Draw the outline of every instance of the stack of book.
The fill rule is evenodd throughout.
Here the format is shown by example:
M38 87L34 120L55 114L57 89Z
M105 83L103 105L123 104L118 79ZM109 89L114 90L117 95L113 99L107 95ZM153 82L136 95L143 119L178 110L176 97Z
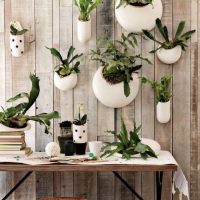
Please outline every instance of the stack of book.
M0 132L0 155L5 155L9 154L18 155L26 155L31 153L31 148L27 147L26 148L25 137L25 133L22 131L18 131L20 132Z

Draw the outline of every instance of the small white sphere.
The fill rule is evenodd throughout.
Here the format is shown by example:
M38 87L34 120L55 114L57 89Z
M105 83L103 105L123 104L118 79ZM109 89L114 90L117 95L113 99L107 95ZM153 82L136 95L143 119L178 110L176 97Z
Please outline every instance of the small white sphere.
M45 151L48 156L56 156L60 154L60 149L59 145L55 142L51 142L47 144L45 148Z

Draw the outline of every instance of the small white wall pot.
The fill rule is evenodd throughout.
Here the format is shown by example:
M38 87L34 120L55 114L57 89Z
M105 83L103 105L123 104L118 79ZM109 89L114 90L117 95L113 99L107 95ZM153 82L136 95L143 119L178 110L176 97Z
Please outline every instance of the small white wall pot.
M87 143L88 138L87 127L87 123L83 125L76 125L74 124L72 125L73 129L73 142L79 144L83 143Z
M100 67L95 74L93 80L93 90L96 97L100 102L106 106L113 108L118 108L123 107L129 104L134 100L138 93L139 89L139 79L137 74L135 73L132 74L133 81L132 79L129 84L130 88L130 95L127 97L125 96L124 91L124 84L123 82L116 84L111 84L104 79L102 73L103 67Z
M91 32L91 19L88 20L90 21L82 21L78 19L77 24L77 28L78 40L82 43L84 43L90 40L91 38L92 33Z
M162 103L164 102L158 102L156 112L157 110L157 120L161 123L168 123L170 120L170 101L166 102Z
M63 91L66 91L72 89L76 86L77 82L77 74L73 73L65 77L60 77L57 72L54 72L54 83L57 88Z
M130 32L142 32L143 29L150 30L152 30L155 26L155 20L158 18L162 19L161 18L163 13L163 8L162 1L160 0L153 0L152 4L150 4L143 6L123 5L118 8L117 7L119 4L120 0L116 0L116 5L115 12L117 20L122 27L126 30Z
M12 56L17 57L21 57L24 53L24 35L12 35L10 32L10 47Z
M11 128L6 126L2 124L0 124L0 132L18 132L21 131L19 132L23 131L27 131L31 129L31 125L28 123L27 122L27 126L23 128Z

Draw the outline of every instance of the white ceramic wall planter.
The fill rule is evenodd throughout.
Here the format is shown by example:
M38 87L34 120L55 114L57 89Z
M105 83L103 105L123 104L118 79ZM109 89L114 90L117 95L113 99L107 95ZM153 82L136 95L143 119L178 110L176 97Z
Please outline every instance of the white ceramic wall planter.
M73 142L77 144L80 144L87 143L88 138L87 127L87 123L83 125L77 125L73 124Z
M157 120L161 123L168 123L170 120L170 101L164 103L162 102L158 102L157 107Z
M130 88L130 94L127 98L124 93L124 84L123 82L116 84L111 84L109 83L103 78L102 73L103 67L100 67L95 74L93 80L93 90L95 95L100 102L106 106L114 108L118 108L123 107L129 104L134 100L138 93L139 89L139 79L137 74L135 73L132 74L133 81L132 79L129 84Z
M180 59L182 52L181 46L177 46L171 49L164 49L162 48L157 51L157 55L160 61L166 64L173 64L175 63Z
M82 43L84 43L90 40L91 38L92 33L91 30L91 19L88 21L80 21L78 18L77 24L77 28L78 40Z
M31 125L28 123L26 127L22 128L11 128L6 126L2 124L0 124L0 132L16 132L23 131L27 131L31 129Z
M23 55L24 53L24 35L14 35L10 34L10 47L12 56L17 57L19 57Z
M63 91L66 91L72 89L76 86L77 82L77 74L73 73L65 77L61 78L56 71L55 73L54 71L54 83L57 88Z
M163 8L162 1L160 0L153 0L153 4L152 5L150 4L147 5L142 7L129 5L123 5L118 8L117 7L119 4L120 0L116 0L116 5L115 12L117 20L122 27L126 30L130 32L142 32L143 29L150 30L152 30L155 26L155 21L158 17L159 18L161 19L163 12Z

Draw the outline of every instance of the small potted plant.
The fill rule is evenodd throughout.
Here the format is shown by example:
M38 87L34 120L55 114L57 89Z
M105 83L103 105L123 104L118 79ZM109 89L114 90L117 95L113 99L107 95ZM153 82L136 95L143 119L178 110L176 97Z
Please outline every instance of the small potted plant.
M51 54L57 58L60 62L60 64L56 66L55 65L54 79L54 83L57 88L63 91L66 91L72 89L76 86L77 82L77 75L80 71L79 69L80 61L76 61L77 59L83 55L84 54L79 54L73 55L75 48L72 46L71 46L68 51L67 58L63 58L58 50L54 48L51 48L45 47L50 50ZM74 64L72 63L75 62Z
M113 135L117 138L117 141L113 142L105 142L103 147L102 150L104 151L101 157L105 156L109 157L113 155L115 156L119 156L123 158L128 160L132 158L133 157L139 156L144 159L146 159L149 157L153 157L157 158L157 156L159 153L160 149L160 145L155 141L150 139L146 140L151 145L145 144L145 142L139 136L139 132L141 128L141 125L137 127L135 121L133 130L128 133L126 126L124 122L123 118L121 118L121 128L119 133L115 131L107 131L107 133L109 133Z
M172 77L170 75L166 75L162 77L161 78L160 82L154 81L155 80L150 80L144 77L142 77L142 83L149 83L153 89L154 89L156 93L157 107L157 120L161 123L165 123L169 122L170 118L170 98L172 95L170 90L169 92L169 85Z
M76 154L81 155L85 154L87 142L88 135L87 130L87 114L82 114L83 106L81 103L78 107L78 118L76 119L74 119L72 127L73 127L73 141L75 145L76 153Z
M21 25L18 21L14 21L10 23L10 47L12 56L17 57L19 57L23 55L24 53L24 34L28 31L27 29L23 29Z
M92 34L91 27L91 19L90 15L92 11L98 7L102 2L102 0L75 0L75 5L78 7L80 14L77 21L77 28L78 40L82 43L84 43L90 40Z
M162 1L160 0L116 0L115 14L118 22L124 29L130 32L142 32L143 29L152 30L155 26L155 20L162 17L163 10Z
M185 33L182 33L184 29L185 25L185 21L181 21L178 26L177 30L173 39L171 41L168 34L168 30L166 26L162 25L161 20L159 19L156 20L156 25L158 29L164 40L164 42L162 42L157 39L147 30L143 30L144 35L150 39L154 41L159 45L156 49L151 51L150 53L154 53L157 52L157 57L158 55L159 60L166 64L172 64L176 62L180 59L182 53L182 49L184 52L187 47L186 42L186 41L190 39L192 34L196 31L194 30L192 30Z
M91 55L91 59L99 61L102 65L95 74L93 80L93 90L95 95L100 102L109 107L115 108L119 108L127 105L133 101L137 95L139 88L139 81L137 72L143 65L136 65L136 61L141 59L146 61L149 63L148 59L143 58L139 55L134 56L128 53L130 53L127 45L131 45L133 49L137 43L134 33L129 33L126 37L123 33L120 41L116 41L114 42L109 40L107 36L98 40L97 46L97 50L92 50ZM100 47L103 45L106 47L102 49Z
M23 131L28 130L31 128L29 123L27 122L31 121L35 121L44 126L45 130L45 133L49 134L50 130L50 120L55 118L59 118L59 113L56 111L49 113L44 113L38 114L34 116L30 116L26 113L36 101L37 97L39 96L40 90L39 81L38 77L32 74L30 74L30 79L32 83L32 88L29 94L24 92L17 95L9 99L7 102L14 102L20 99L26 98L27 100L20 103L14 106L4 109L3 107L0 113L0 132L8 132Z

